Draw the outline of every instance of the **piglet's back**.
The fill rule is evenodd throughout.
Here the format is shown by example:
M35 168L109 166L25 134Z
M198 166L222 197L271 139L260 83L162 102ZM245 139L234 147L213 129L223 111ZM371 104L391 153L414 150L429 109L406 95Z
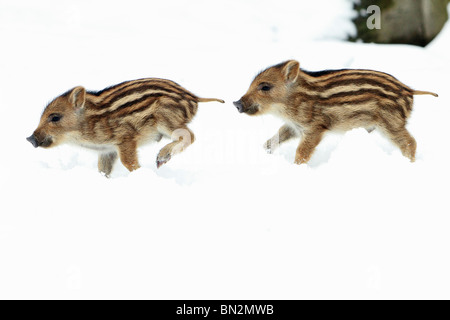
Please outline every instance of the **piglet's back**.
M116 142L125 136L145 134L147 128L154 126L166 127L171 129L182 127L191 122L197 111L199 98L173 81L162 79L150 78L124 82L97 92L87 92L84 121L81 125L84 134L101 143L107 141Z

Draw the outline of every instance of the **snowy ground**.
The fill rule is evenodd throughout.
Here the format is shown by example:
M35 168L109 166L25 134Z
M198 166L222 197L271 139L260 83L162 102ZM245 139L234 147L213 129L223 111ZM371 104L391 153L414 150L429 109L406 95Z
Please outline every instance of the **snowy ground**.
M0 83L2 154L0 161L0 298L137 298L160 299L284 299L315 298L450 298L449 158L447 120L450 116L449 75L450 24L429 48L345 43L341 40L354 29L350 23L351 5L348 0L290 1L247 0L207 1L111 1L24 1L0 0ZM237 113L231 102L243 96L255 74L265 67L292 58L298 59L306 69L369 68L391 73L413 88L438 92L441 98L418 96L409 128L418 142L418 161L412 165L381 134L355 130L343 135L327 135L309 165L293 166L296 142L285 145L274 155L267 155L261 146L282 124L272 117L251 118ZM200 96L223 98L228 104L202 104L191 127L198 138L195 144L158 171L154 159L163 142L140 149L141 170L130 174L119 164L109 181L97 174L95 153L64 145L52 150L35 150L25 139L36 127L42 110L49 100L77 84L95 90L126 80L151 76L173 79Z

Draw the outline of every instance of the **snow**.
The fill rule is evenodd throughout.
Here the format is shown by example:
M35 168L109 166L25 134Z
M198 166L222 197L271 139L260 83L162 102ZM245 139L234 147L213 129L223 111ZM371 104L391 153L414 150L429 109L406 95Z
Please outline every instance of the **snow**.
M0 69L1 133L4 150L0 159L0 298L83 299L289 299L312 298L450 298L449 215L448 190L449 172L446 121L450 116L450 99L448 90L450 23L428 48L397 45L354 44L341 41L353 31L351 5L348 0L292 1L203 1L128 1L126 5L117 1L18 1L0 0ZM285 144L273 155L266 154L261 145L283 124L272 116L253 118L239 114L231 104L245 93L254 75L261 69L291 58L299 59L303 68L311 70L351 68L377 69L392 74L415 89L438 92L441 97L417 96L409 128L418 143L417 163L412 164L382 135L357 129L343 135L329 134L318 148L309 165L293 166L296 142ZM24 139L32 133L48 100L79 84L93 91L126 80L153 76L175 80L200 96L226 99L227 104L202 104L191 127L197 138L195 144L157 171L155 164L156 154L166 141L140 149L141 170L131 173L118 164L110 180L98 174L96 153L66 145L50 150L36 150Z

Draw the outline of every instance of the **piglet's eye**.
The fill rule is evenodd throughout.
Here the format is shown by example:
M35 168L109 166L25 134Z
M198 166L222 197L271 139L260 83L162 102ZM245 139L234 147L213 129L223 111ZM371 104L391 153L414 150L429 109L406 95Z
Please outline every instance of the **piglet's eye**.
M56 123L60 121L62 118L62 116L57 114L54 114L49 117L50 122Z
M273 87L273 86L269 84L264 83L262 84L257 88L260 90L266 92L270 91Z

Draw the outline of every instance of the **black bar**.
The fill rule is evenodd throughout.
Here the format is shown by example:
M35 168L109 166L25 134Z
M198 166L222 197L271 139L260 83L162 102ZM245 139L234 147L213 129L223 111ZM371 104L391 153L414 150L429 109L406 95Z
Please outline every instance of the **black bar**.
M293 319L300 315L298 307L299 301L227 301L169 301L149 302L153 308L157 309L159 314L175 319L249 319Z

